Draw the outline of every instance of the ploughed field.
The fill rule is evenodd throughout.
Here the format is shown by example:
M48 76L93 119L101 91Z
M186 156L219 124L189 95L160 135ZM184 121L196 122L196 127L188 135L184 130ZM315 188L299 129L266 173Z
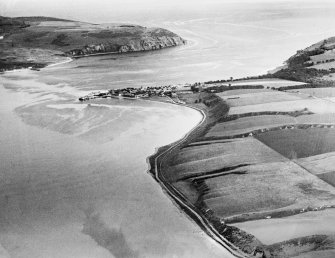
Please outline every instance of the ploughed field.
M260 141L289 159L298 159L335 151L335 128L310 128L308 129L302 129L282 130L265 132L256 136Z
M242 237L236 238L223 234L237 246L244 250L246 242L253 247L262 243L262 239L257 240L257 233L262 226L261 220L275 218L288 219L297 214L311 213L310 220L318 228L318 211L335 207L335 173L333 166L335 159L335 103L323 98L312 98L306 94L290 93L264 89L238 89L217 94L230 105L230 112L207 126L203 133L181 147L169 160L169 164L162 172L165 178L211 221L224 221L229 225L239 222L254 221L258 226L244 228L248 237L240 230ZM277 242L261 244L269 257L313 257L314 252L320 252L320 257L332 257L333 251L321 252L323 249L335 249L334 231L324 233L308 230L297 236L287 234ZM249 237L255 233L256 238Z

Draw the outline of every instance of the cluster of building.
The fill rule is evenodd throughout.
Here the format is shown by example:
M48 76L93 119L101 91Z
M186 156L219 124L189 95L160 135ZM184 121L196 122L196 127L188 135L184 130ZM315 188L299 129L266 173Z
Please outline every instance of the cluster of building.
M145 87L135 88L131 87L122 89L113 89L106 91L101 91L93 92L83 97L80 97L79 100L82 101L98 98L126 98L133 99L144 98L148 98L152 96L156 96L165 97L165 96L172 97L176 97L176 86L156 86L154 87Z

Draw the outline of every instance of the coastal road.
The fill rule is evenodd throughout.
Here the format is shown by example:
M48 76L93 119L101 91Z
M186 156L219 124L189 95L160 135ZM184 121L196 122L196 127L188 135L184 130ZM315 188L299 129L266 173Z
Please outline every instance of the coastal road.
M206 120L206 116L205 112L198 108L186 105L182 105L194 109L198 111L202 114L202 120L189 132L181 139L173 144L166 150L161 153L155 157L154 161L155 165L154 169L155 173L154 176L155 178L163 188L184 211L201 226L208 235L218 243L222 246L235 257L242 258L249 257L232 244L226 239L211 225L209 221L198 213L196 208L181 192L168 182L160 172L161 171L162 163L165 159L173 150L177 148L186 141L190 134L199 128Z

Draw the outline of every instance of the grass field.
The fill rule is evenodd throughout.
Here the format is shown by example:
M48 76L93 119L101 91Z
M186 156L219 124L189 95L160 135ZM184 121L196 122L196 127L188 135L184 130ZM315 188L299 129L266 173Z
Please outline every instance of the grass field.
M317 55L313 55L310 57L312 62L315 64L310 68L320 69L323 69L328 70L332 68L335 68L335 61L334 63L335 57L335 52L332 50L328 50L321 54Z
M308 206L319 206L335 202L335 190L329 185L260 142L256 138L251 138L236 139L220 143L198 146L189 146L183 149L173 158L174 162L164 173L170 182L182 192L193 202L199 202L199 197L207 208L213 211L216 217L226 217L257 212L304 208ZM199 176L222 168L234 168L228 173L213 177L206 177L200 180ZM206 191L197 191L192 183L191 178L199 180ZM234 166L244 165L238 168Z
M335 171L330 172L321 174L318 175L319 178L332 185L335 186Z
M290 92L296 92L302 94L304 94L317 97L318 98L328 98L335 97L335 88L332 88L329 87L325 88L308 88L295 90L287 91Z
M324 61L332 59L335 59L335 54L332 50L328 50L326 51L322 54L316 55L314 55L310 57L312 62L316 63L320 61Z
M311 68L319 69L324 70L328 70L332 68L335 68L335 62L333 61L334 62L329 62L325 63L317 64L310 67Z
M335 103L326 101L319 99L301 99L303 100L288 101L276 102L260 104L235 107L231 107L229 113L230 115L237 114L241 114L251 112L274 111L284 111L286 112L300 110L307 108L311 112L320 114L325 113L335 113Z
M224 143L220 143L208 145L184 148L177 156L173 158L174 164L167 169L164 175L172 181L175 181L186 176L194 175L219 169L232 167L243 164L253 164L271 162L284 161L285 159L280 155L254 138L246 138L242 139L239 139Z
M209 130L205 137L220 137L232 135L236 135L246 133L255 130L262 129L279 126L290 124L295 124L298 119L290 116L280 115L259 115L261 116L256 116L240 118L236 120L231 121L217 124Z
M294 100L299 100L305 96L301 96L284 92L275 91L271 91L269 92L245 93L243 94L226 96L219 94L218 95L226 101L230 107L242 106L259 104L275 102L289 101Z
M293 81L281 79L271 78L267 79L257 79L247 80L235 81L231 83L231 86L253 85L263 85L264 87L275 88L283 87L288 86L290 86L303 85L307 83L301 82Z
M268 146L281 154L286 157L292 159L303 158L316 155L335 151L335 129L327 128L310 128L308 129L303 129L285 130L273 131L265 132L256 136L256 138L263 142Z
M297 123L299 123L304 124L302 123L311 124L335 124L335 114L333 113L325 113L323 114L314 114L302 116L297 117L296 119Z
M302 158L296 161L296 162L310 172L318 176L319 178L332 185L335 186L335 172L334 168L335 160L335 152L328 152L330 153L326 153L309 157L305 158Z
M247 117L244 117L234 120L217 124L212 127L204 137L223 137L243 134L258 130L271 128L288 125L301 124L335 124L335 114L312 114L310 115L304 115L296 117L285 115L263 115Z
M223 98L228 97L234 95L239 95L253 93L269 92L273 91L269 89L238 89L234 90L230 90L219 93L216 94Z
M205 180L208 189L203 196L204 203L219 217L227 217L237 215L244 213L252 213L279 209L283 208L290 209L302 207L322 205L331 202L335 203L335 191L332 187L316 177L310 174L293 162L287 161L288 162L262 163L241 168L247 173L238 175L233 174L221 177L213 178Z
M334 172L335 156L335 152L330 152L322 154L321 154L308 157L299 159L296 162L301 165L305 168L310 172L316 175Z

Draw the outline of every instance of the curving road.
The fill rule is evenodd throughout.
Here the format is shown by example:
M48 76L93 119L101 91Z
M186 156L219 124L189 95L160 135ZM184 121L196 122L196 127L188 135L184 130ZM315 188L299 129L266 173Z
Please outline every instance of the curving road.
M163 162L174 149L179 147L183 143L185 142L189 135L202 125L206 120L206 116L205 112L198 108L186 105L182 105L196 110L200 112L203 116L201 121L189 132L181 139L173 144L166 150L161 153L155 157L154 161L155 165L154 171L155 171L154 178L159 182L162 187L173 199L182 209L187 211L186 213L200 225L208 235L222 246L234 256L240 258L244 258L249 257L232 244L221 235L209 222L209 221L198 213L196 208L181 192L168 182L160 172L161 168Z

